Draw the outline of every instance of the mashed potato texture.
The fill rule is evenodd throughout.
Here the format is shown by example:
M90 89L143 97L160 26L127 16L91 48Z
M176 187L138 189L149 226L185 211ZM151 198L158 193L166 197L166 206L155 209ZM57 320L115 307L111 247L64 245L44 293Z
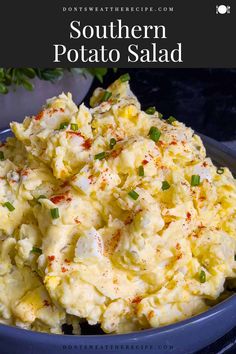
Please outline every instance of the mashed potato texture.
M68 93L50 99L36 116L26 117L23 123L12 122L11 127L15 136L0 145L0 321L4 323L38 331L62 333L61 325L65 323L72 324L74 333L80 333L79 322L85 319L92 325L99 323L106 333L123 333L170 324L190 317L208 309L210 303L218 299L224 290L225 279L236 277L236 183L228 168L217 168L207 156L201 140L192 130L172 117L166 120L153 108L143 112L138 101L131 91L128 83L123 76L104 90L98 87L91 99L91 109L82 104L78 108Z

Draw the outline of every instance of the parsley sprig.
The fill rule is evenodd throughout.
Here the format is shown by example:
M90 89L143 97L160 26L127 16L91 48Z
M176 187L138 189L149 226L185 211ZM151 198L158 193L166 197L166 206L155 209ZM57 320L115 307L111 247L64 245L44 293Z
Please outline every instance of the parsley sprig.
M32 80L37 77L41 80L49 81L53 82L62 78L65 71L69 71L76 74L84 74L89 73L97 78L102 84L103 78L107 73L108 69L106 68L44 68L0 68L0 94L7 94L10 87L16 88L17 87L24 87L26 90L31 91L35 88ZM115 71L115 69L112 70Z

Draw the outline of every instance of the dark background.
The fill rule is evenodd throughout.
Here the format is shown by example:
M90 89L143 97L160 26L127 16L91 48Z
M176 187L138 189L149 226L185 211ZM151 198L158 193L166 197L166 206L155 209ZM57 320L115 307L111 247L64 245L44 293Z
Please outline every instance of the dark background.
M162 113L165 118L172 115L197 131L220 141L228 141L236 139L236 69L169 69L118 69L115 74L111 69L105 78L103 84L99 83L98 80L94 80L92 87L86 99L87 103L89 97L94 89L99 85L105 87L122 74L129 71L131 78L130 84L133 91L137 96L141 103L143 109L152 106L156 106L157 110Z

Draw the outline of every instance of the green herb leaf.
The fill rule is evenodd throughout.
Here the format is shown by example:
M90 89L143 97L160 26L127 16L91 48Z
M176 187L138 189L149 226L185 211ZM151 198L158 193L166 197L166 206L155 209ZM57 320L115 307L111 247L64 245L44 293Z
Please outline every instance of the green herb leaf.
M121 75L119 79L121 82L125 82L130 80L130 76L129 73L128 73Z
M23 79L22 78L21 82L24 88L29 91L32 91L34 88L33 84L28 81L29 80Z
M144 168L141 164L138 169L138 175L142 177L144 176Z
M191 180L191 186L198 186L200 183L200 176L198 175L192 175Z
M0 80L3 79L5 74L4 73L4 69L2 68L0 68Z
M204 270L201 270L199 274L199 279L201 283L205 283L206 281L206 274Z
M3 203L4 208L5 207L11 212L15 210L15 208L10 202L7 202Z
M62 130L67 128L69 124L67 122L63 122L62 124L61 122L59 129Z
M64 72L63 68L58 68L50 69L46 68L48 69L40 69L40 79L53 82L54 81L58 80L63 77Z
M156 142L158 141L161 135L161 133L157 127L153 126L150 129L148 134L153 141Z
M168 181L163 181L162 184L162 190L164 191L169 189L170 187L170 183L169 185Z
M8 93L8 89L5 84L0 82L0 93L3 94L7 94Z
M56 219L59 218L60 214L59 216L59 209L58 208L54 208L50 210L52 219Z
M101 100L101 102L104 102L109 100L109 99L112 95L112 93L108 91L105 91Z
M215 172L218 172L216 173L220 175L224 173L224 168L221 167L216 169L218 170Z
M106 68L88 68L87 70L94 76L102 83L103 83L103 78L107 73L108 69Z
M156 108L154 106L152 107L147 108L145 112L150 115L152 115L156 112Z
M37 247L32 247L31 253L43 254L42 253L42 249L41 249Z
M167 120L166 118L166 122L170 124L171 124L177 120L172 116L170 116Z
M96 160L101 160L105 158L106 156L106 152L103 152L96 154L94 158Z
M46 199L48 198L44 195L39 195L39 197L37 197L37 201L39 201L41 199Z
M32 68L22 68L22 71L28 78L33 79L36 75L35 70Z
M3 151L0 151L0 160L3 161L5 159Z
M139 194L134 190L131 190L128 194L133 200L137 200L139 198Z
M110 149L114 149L113 148L116 144L117 143L116 139L112 138L110 140Z
M74 131L78 131L78 124L74 123L71 123L70 127L71 125L71 130Z

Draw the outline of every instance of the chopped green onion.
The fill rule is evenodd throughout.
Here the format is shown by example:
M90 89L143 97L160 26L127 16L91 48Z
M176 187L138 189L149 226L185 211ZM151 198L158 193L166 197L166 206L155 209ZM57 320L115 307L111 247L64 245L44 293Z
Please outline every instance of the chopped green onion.
M205 283L206 281L206 274L204 270L201 270L199 275L199 279L201 283Z
M156 111L156 109L154 105L153 107L151 107L147 108L145 112L150 115L153 115Z
M171 124L175 121L177 120L172 116L170 116L167 120L166 118L167 123Z
M48 198L44 195L39 195L39 197L37 197L37 200L42 199L46 199Z
M112 138L110 140L110 149L114 149L113 148L116 144L117 140L116 142L116 139Z
M61 123L59 128L60 130L64 129L68 127L68 123L66 122L62 122L64 123Z
M215 172L218 172L216 173L220 175L224 173L224 168L221 167L216 169L218 170Z
M101 100L101 102L108 101L109 99L112 95L112 93L108 91L105 91Z
M163 190L168 190L170 187L170 183L169 185L168 181L163 181L162 184L162 190L165 191Z
M58 208L54 208L50 210L52 219L56 219L59 218L59 209Z
M35 253L42 254L42 249L41 249L37 247L32 247L31 253Z
M158 141L161 135L161 133L158 128L157 128L154 126L153 125L150 129L148 134L153 141L156 142Z
M10 202L5 202L3 205L3 206L8 208L8 210L12 212L13 210L14 212L15 208Z
M106 152L102 152L97 154L96 154L94 158L96 159L94 160L101 160L105 158L106 156Z
M77 131L78 129L78 124L74 123L71 123L71 130L73 131Z
M121 75L119 79L121 82L125 82L130 80L130 76L127 72L126 74Z
M134 190L131 190L128 194L132 199L137 200L139 198L139 194Z
M191 180L191 186L198 186L200 183L200 176L198 175L192 175Z
M141 164L138 169L138 175L142 177L144 176L144 168Z
M0 151L0 160L3 161L5 159L3 151Z
M158 112L158 116L160 120L161 119L163 118L163 114L162 114Z

